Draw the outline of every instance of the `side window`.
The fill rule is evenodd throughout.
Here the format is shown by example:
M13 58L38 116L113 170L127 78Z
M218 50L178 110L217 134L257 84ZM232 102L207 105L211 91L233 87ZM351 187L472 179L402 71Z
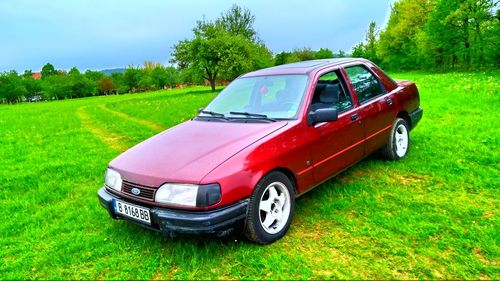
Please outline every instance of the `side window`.
M367 69L363 66L354 66L345 68L345 70L357 94L358 98L361 103L365 102L377 96L384 94L385 92L378 79Z
M310 109L312 111L322 108L334 107L340 112L350 109L353 105L352 100L348 92L344 90L345 88L344 83L339 79L339 75L336 71L332 71L324 74L320 76L317 82Z

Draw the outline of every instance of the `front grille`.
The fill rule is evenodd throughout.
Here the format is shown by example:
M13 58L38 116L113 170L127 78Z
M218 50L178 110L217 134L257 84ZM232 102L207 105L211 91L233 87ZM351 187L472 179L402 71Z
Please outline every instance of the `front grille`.
M125 181L123 181L122 186L122 192L126 193L126 194L151 201L153 201L155 192L157 190L152 188ZM136 195L130 191L134 188L136 188L140 190L140 194Z

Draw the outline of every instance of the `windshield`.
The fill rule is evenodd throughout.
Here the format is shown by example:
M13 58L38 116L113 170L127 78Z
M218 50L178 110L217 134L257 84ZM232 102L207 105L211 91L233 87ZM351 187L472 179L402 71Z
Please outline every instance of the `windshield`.
M275 119L292 119L296 118L303 98L308 79L308 75L274 75L270 76L261 76L236 79L221 92L200 114L200 116L206 116L210 114L222 114L227 117L241 118L243 116L250 118L265 117Z

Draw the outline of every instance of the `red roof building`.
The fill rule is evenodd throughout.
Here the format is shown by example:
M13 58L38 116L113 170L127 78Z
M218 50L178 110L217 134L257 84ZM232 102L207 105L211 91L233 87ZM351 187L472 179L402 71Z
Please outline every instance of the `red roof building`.
M41 74L40 72L36 72L32 74L32 78L36 80L42 79L41 78Z

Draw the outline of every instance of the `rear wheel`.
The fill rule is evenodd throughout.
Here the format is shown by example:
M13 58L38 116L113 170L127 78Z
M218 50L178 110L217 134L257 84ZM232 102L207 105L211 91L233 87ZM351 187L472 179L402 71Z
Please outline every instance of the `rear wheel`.
M282 173L276 171L270 173L262 178L257 185L250 199L245 227L245 236L249 239L260 244L269 244L283 237L288 230L293 216L295 204L295 194L293 189L293 185L288 177Z
M390 139L386 145L382 150L382 154L389 160L399 160L407 155L409 148L410 144L409 129L408 123L404 119L400 118L396 118L396 119L391 129Z

